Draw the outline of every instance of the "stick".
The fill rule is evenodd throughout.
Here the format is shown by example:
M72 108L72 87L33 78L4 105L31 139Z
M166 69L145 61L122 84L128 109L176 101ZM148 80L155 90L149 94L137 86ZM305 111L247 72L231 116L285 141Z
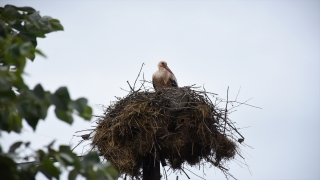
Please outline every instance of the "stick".
M190 170L186 168L184 168L196 176L202 179L206 180L206 179L196 174Z
M84 140L82 140L70 151L73 152L73 150L81 144Z
M237 101L237 99L241 89L241 85L240 87L237 94L235 101Z
M227 100L225 110L225 119L224 132L225 135L226 126L227 120L227 113L228 109L227 111L228 99L228 95L229 87L228 85L227 94Z
M128 84L132 92L133 91L134 91L130 84L129 85L129 81L127 81Z
M129 91L128 91L120 87L120 89L129 93L131 92Z
M237 103L240 104L236 106L231 108L230 110L235 108L238 107L243 104L248 106L260 109L263 109L260 107L255 106L245 103L247 102L253 98L251 98L249 99L248 100L244 102L230 101L229 102Z
M146 92L146 88L144 86L145 81L144 80L142 84L141 82L141 85L137 91L141 90L142 86ZM143 81L144 79L144 72L143 74Z
M143 62L142 65L140 69L139 73L134 83L133 90L135 89L135 85L137 80L139 77L144 64Z
M181 170L183 171L188 178L189 180L190 178L186 172L185 172L183 168Z
M205 91L206 92L200 91L193 90L193 91L206 94L207 92L209 94L218 95L218 94Z

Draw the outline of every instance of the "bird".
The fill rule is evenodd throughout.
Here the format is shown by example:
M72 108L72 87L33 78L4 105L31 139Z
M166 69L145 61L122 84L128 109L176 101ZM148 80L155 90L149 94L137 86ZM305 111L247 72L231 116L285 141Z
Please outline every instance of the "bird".
M158 70L152 75L153 86L155 90L155 91L159 91L163 88L168 87L178 87L177 79L173 73L167 65L168 64L164 61L160 61L157 66L158 66Z

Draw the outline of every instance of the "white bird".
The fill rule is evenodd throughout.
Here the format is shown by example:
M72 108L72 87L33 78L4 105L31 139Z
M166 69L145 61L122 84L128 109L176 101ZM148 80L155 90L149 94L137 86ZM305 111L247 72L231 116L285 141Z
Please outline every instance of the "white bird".
M178 87L178 85L177 80L175 76L172 72L167 65L168 64L164 61L160 61L157 66L158 66L158 70L153 74L152 78L153 84L153 88L154 86L155 91L158 91L165 87Z

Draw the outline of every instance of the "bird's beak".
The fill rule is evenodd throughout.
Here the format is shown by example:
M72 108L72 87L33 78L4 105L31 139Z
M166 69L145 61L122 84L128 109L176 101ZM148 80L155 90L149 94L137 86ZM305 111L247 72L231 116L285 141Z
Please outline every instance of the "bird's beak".
M170 67L165 67L166 71L167 70L172 74L174 73L168 68Z

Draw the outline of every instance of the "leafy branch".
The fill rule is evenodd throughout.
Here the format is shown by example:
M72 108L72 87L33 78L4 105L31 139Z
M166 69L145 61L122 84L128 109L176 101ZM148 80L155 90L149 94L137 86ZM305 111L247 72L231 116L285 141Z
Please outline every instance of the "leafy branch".
M37 47L37 38L45 38L47 33L62 31L63 27L58 20L47 16L41 16L39 12L30 7L18 7L11 5L6 5L0 8L0 131L20 133L23 126L23 119L35 130L40 119L44 120L47 116L48 109L51 105L55 107L54 111L57 118L69 124L73 124L73 113L85 120L90 120L92 116L92 109L88 104L88 100L83 98L72 100L67 87L59 87L55 92L51 92L43 88L41 84L36 85L32 90L24 81L23 77L26 63L35 60L36 55L45 56ZM80 161L77 155L71 151L70 146L61 145L58 150L52 148L53 142L47 146L47 150L39 150L35 151L30 155L22 158L26 160L31 158L35 159L34 163L29 163L25 166L18 165L15 161L20 160L19 155L16 150L22 147L29 148L30 142L20 142L13 143L8 152L4 152L0 145L0 179L9 179L24 180L35 179L36 174L40 172L50 179L54 178L58 180L63 168L69 170L69 180L73 180L79 175L89 179L116 179L118 174L112 166L108 163L101 164L97 154L94 152L88 154ZM58 167L55 163L59 163Z

